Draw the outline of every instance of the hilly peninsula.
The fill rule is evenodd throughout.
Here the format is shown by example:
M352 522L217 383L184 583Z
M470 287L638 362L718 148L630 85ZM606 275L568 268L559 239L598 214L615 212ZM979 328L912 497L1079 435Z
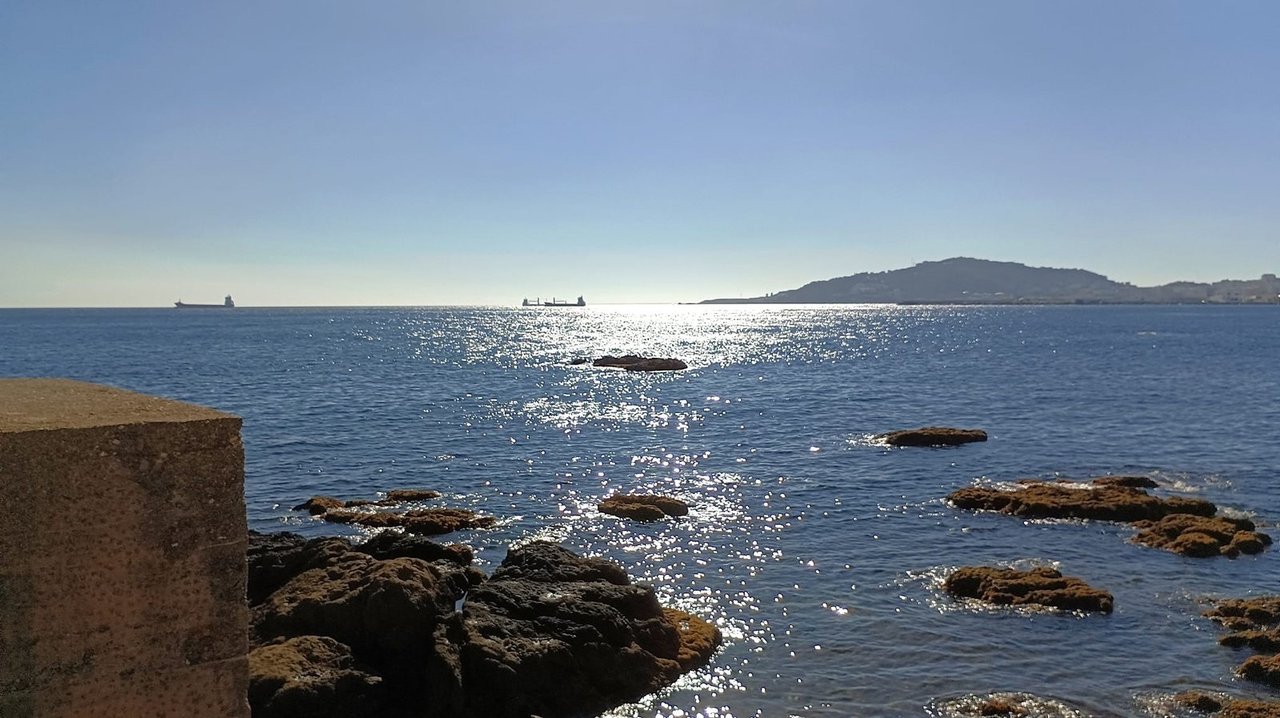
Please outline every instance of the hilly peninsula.
M1178 282L1149 287L1114 281L1103 275L1081 269L1034 267L1016 263L957 257L939 261L923 262L911 267L883 272L870 272L812 282L798 288L751 298L726 298L705 300L702 304L881 303L920 304L1092 304L1280 303L1280 283L1274 273L1250 280L1224 280L1212 283Z

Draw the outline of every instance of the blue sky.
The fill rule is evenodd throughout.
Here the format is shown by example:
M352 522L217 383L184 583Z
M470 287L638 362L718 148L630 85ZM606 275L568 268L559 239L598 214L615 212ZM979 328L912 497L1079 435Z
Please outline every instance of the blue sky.
M526 295L586 296L592 303L681 301L765 294L820 279L960 255L1090 269L1137 284L1252 277L1280 266L1280 2L1079 1L599 2L83 2L8 0L0 8L0 306L162 306L174 300L216 301L229 291L244 305L513 304Z

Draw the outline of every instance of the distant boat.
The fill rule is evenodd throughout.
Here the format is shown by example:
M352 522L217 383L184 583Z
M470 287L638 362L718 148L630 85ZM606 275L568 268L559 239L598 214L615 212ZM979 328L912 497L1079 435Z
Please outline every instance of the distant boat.
M583 297L579 296L575 302L561 301L554 298L548 301L543 301L539 298L535 298L535 300L531 302L526 298L522 300L522 307L536 306L549 307L585 307L586 303Z
M174 303L176 308L234 308L235 306L232 297L228 294L222 304L197 304L185 303L180 300Z

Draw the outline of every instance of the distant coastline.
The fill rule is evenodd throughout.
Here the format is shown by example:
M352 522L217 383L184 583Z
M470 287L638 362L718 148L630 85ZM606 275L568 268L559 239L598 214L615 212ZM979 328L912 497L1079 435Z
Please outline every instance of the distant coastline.
M749 298L722 298L703 300L700 304L837 304L1064 305L1161 304L1280 304L1280 279L1269 273L1253 280L1223 280L1215 283L1177 282L1151 287L1140 287L1082 269L1032 267L1017 263L958 257L885 272L865 273L812 282L798 288Z

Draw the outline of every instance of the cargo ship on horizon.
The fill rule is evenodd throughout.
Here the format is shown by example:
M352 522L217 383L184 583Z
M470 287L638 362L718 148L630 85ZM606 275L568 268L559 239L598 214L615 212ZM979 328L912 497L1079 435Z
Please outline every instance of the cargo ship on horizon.
M197 304L185 303L179 300L174 303L175 308L234 308L235 306L232 296L229 293L222 304Z
M522 301L522 307L538 306L547 307L585 307L586 305L583 296L579 296L576 302L560 301L553 297L550 301L543 301L539 298L535 298L532 302L525 297Z

